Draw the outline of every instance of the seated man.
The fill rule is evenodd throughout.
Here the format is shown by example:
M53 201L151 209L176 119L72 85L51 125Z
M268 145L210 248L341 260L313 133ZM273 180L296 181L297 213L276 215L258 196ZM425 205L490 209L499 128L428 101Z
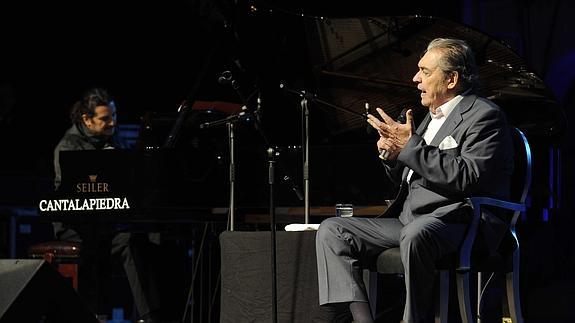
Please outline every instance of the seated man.
M433 300L434 264L440 257L458 250L471 217L471 208L464 198L474 195L508 198L512 168L512 139L503 112L494 103L473 94L476 75L475 59L470 48L464 41L455 39L434 39L429 44L425 53L418 63L418 70L413 79L421 93L421 104L429 109L429 113L418 128L414 129L412 111L408 109L406 125L395 122L381 109L377 109L381 119L368 115L368 123L379 132L380 138L377 143L386 173L398 191L397 197L383 218L330 218L321 223L316 240L320 305L335 307L349 306L355 322L373 322L365 287L362 281L362 270L366 263L373 260L385 249L399 246L405 271L406 300L403 321L408 323L427 322ZM506 226L494 223L492 230L502 233ZM499 241L485 240L497 245Z
M142 233L138 234L126 232L119 232L112 224L84 223L65 224L61 223L54 223L54 231L57 239L82 243L79 279L79 292L85 299L94 312L107 309L98 306L98 299L105 299L110 295L98 296L99 288L102 282L99 278L106 275L111 264L107 261L110 254L120 258L127 276L135 302L135 306L142 322L154 322L154 317L159 310L159 301L152 263L146 259L149 255L149 250L152 246L147 235ZM61 183L61 171L59 157L60 151L77 150L96 150L120 148L114 139L116 120L116 108L113 100L105 89L95 88L90 90L77 102L73 106L70 113L70 117L73 124L66 132L54 150L55 186L57 190Z

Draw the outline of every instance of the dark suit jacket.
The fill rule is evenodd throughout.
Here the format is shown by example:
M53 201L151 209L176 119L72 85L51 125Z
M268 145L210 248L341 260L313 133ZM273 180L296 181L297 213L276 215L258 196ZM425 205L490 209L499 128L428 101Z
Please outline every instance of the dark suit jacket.
M513 169L513 145L510 131L503 113L494 103L474 95L468 95L455 107L430 144L426 144L422 136L431 119L428 114L401 152L394 167L386 166L387 173L395 183L401 183L398 196L385 216L398 216L402 223L406 224L420 216L449 217L453 221L465 221L465 218L453 218L454 214L458 217L463 217L464 213L456 211L469 206L464 198L472 196L485 196L505 199L509 197L510 179ZM484 217L483 233L490 250L498 245L506 228L506 224L496 217ZM409 183L405 181L410 168L414 171Z

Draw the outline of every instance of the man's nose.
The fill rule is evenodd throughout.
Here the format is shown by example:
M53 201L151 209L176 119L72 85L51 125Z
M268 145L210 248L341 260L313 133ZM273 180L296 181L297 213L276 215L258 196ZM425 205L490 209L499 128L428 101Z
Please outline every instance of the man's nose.
M419 83L420 81L420 71L418 71L413 77L413 82Z

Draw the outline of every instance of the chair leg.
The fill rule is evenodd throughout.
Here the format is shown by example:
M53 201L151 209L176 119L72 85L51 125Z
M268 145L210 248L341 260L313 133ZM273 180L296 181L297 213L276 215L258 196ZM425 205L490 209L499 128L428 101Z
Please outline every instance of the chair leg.
M483 286L483 277L482 272L478 272L477 275L477 304L476 308L477 318L477 323L481 323L481 305Z
M439 294L438 311L436 311L435 319L435 323L447 323L448 321L449 309L448 304L449 306L449 288L450 290L449 283L450 285L449 278L449 270L441 270L439 273Z
M471 305L470 285L470 281L469 272L462 273L456 273L457 280L457 284L458 302L460 311L460 315L463 323L470 323L474 322Z
M521 309L519 281L519 249L515 249L513 257L513 272L507 273L506 276L506 287L507 299L510 313L513 323L523 323L522 311Z
M368 276L368 297L372 314L372 316L375 320L377 312L378 296L378 273L373 271L369 271ZM365 284L365 280L364 278L364 282ZM365 273L364 276L365 278Z

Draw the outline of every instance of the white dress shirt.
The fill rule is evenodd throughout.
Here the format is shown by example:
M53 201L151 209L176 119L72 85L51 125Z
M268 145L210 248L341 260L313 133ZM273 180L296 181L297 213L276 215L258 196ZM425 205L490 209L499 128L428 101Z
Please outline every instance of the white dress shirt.
M445 121L456 105L460 103L464 96L469 90L462 94L458 95L440 106L436 109L436 113L434 114L430 111L431 120L428 125L423 135L423 138L426 144L430 144ZM413 172L411 168L407 176L407 180L409 183Z

